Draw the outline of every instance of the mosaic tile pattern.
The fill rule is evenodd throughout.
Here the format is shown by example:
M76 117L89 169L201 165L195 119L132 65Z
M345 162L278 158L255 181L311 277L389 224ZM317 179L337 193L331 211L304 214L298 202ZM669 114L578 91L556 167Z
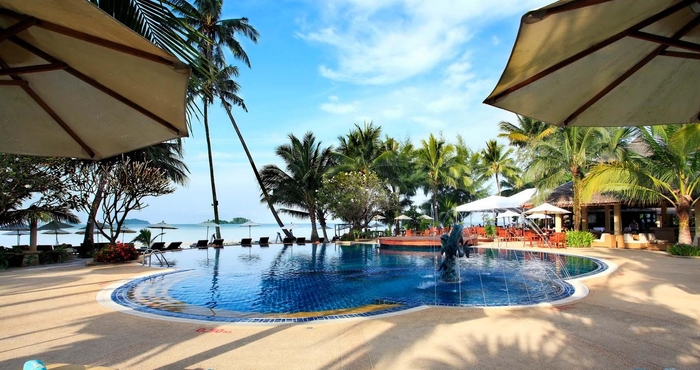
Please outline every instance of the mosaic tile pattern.
M425 305L446 306L501 306L528 305L563 299L573 294L573 287L563 279L598 273L608 268L603 262L594 259L539 252L474 248L470 259L460 259L461 283L444 283L437 281L436 269L440 262L436 250L412 251L380 250L371 245L359 246L311 245L289 246L274 245L268 248L252 248L230 247L218 251L195 250L168 254L169 260L174 260L179 270L132 281L116 289L111 296L115 302L138 311L174 317L224 322L283 323L370 316L394 312Z

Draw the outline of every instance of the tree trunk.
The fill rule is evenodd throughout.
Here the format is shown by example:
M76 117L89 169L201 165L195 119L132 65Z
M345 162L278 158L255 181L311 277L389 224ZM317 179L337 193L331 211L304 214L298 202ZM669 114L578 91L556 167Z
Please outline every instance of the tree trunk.
M311 223L312 229L310 238L311 242L315 242L319 240L318 232L316 224L316 212L315 207L311 206L310 208L309 206L309 215Z
M327 234L326 226L327 226L326 220L323 214L323 212L317 211L317 218L322 229L323 234L324 238L324 241L328 241L329 240Z
M433 219L434 220L430 222L432 227L433 221L436 221L437 221L438 217L438 213L437 196L438 188L437 183L435 183L433 189L433 216L432 214Z
M689 245L692 244L692 240L690 230L690 210L691 202L686 198L681 195L679 201L676 207L676 211L679 221L679 231L678 244L685 244Z
M32 217L30 221L30 246L29 251L35 252L37 251L37 247L38 225L38 219L34 217Z
M280 228L281 228L287 237L293 237L292 233L287 229L284 226L270 199L268 192L261 179L259 172L256 167L252 156L249 151L246 143L231 112L230 106L220 97L223 105L237 134L239 139L246 154L255 176L262 191L265 199L272 214Z
M581 180L579 177L580 172L576 170L572 170L573 200L573 224L572 226L574 231L579 231L581 223L581 206L580 202L582 189L581 188Z
M80 251L82 257L91 256L94 254L95 247L94 240L94 231L96 223L96 216L103 198L107 180L107 175L104 169L100 169L100 177L97 190L88 215L87 225L85 231L83 245Z
M496 173L498 172L494 173L496 185L497 185L498 196L501 196L501 187L500 185L498 173Z
M213 159L210 136L208 121L208 105L205 100L203 109L204 109L203 115L204 119L205 132L207 144L210 174L212 193L214 216L214 222L218 224L219 222L218 206L218 202L216 193L215 176L214 174ZM218 225L216 228L216 237L217 239L221 238L220 228Z

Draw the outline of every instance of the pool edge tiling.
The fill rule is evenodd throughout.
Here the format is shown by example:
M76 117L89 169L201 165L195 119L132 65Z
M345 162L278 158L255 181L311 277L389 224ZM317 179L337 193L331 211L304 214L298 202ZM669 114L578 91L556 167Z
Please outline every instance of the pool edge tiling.
M164 271L160 270L126 280L119 281L100 291L97 296L97 301L102 305L113 310L138 316L163 320L196 323L219 324L254 325L268 325L331 322L341 320L353 320L384 317L412 312L432 307L450 307L466 309L518 309L532 307L549 307L563 305L579 300L588 294L588 289L581 281L591 278L607 275L618 269L615 264L607 260L570 253L561 253L557 251L550 254L570 255L590 259L597 263L598 268L593 271L572 278L559 280L563 287L562 293L551 301L528 304L500 305L501 306L481 305L445 304L428 304L406 300L394 306L372 310L368 312L322 315L317 315L312 312L307 316L295 317L289 314L279 314L280 317L269 317L275 315L251 313L241 317L229 316L212 316L163 310L144 306L129 299L128 295L133 287L139 283L151 279L191 271L191 269L184 269Z

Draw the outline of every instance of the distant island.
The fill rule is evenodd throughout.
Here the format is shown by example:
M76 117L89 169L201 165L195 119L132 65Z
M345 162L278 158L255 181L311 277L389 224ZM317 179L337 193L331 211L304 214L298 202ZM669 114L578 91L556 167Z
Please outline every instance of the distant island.
M124 224L151 224L148 221L139 219L126 219L124 222Z
M219 223L220 225L231 224L242 224L251 220L241 217L236 217L231 220L232 221L220 220ZM214 221L208 220L204 222L212 222Z

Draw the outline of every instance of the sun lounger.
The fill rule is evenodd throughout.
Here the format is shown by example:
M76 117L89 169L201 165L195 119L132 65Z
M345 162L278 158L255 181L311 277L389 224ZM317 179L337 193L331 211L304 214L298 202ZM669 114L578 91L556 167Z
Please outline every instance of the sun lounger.
M209 241L205 239L203 240L198 240L195 247L199 249L206 249L209 247L208 242Z
M305 244L306 240L306 238L304 237L297 237L296 242L298 244Z
M51 245L37 245L37 251L46 252L51 251L53 249Z
M214 239L213 243L212 241L212 246L215 248L223 248L224 239Z
M248 247L252 246L252 238L243 238L240 243L242 247L243 246Z
M169 250L173 250L180 249L182 242L172 242L164 249Z
M269 246L269 237L261 237L258 243L261 246Z
M283 244L293 244L295 239L296 238L290 237L285 237L283 240Z
M154 242L151 246L150 250L151 249L154 250L159 250L161 251L165 249L165 242Z

